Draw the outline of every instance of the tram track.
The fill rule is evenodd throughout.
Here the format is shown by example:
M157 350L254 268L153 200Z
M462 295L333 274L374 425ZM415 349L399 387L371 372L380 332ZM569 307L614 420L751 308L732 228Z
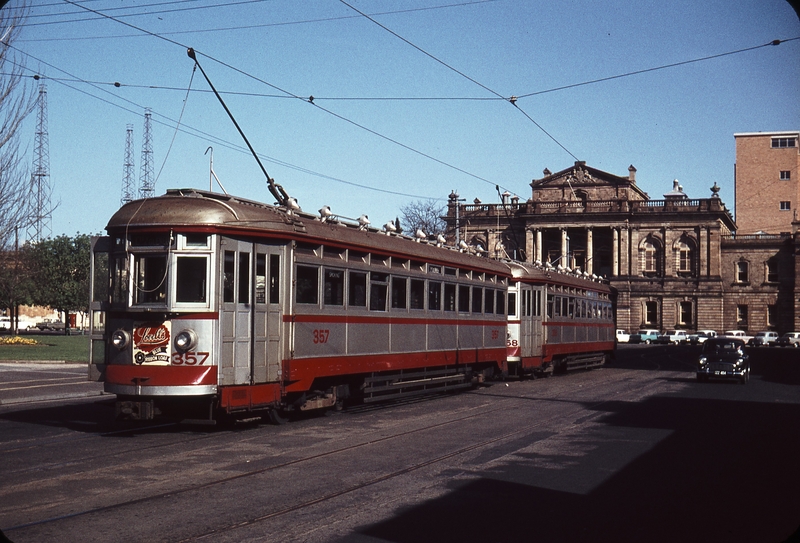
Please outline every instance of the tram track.
M7 528L9 534L28 528L53 524L66 520L100 514L166 499L173 501L182 494L207 490L235 481L250 478L270 472L299 466L329 457L346 454L361 449L458 424L477 417L489 417L508 410L510 404L523 400L564 402L578 404L574 409L561 410L532 424L483 440L460 447L429 458L322 495L290 505L279 510L211 530L206 533L196 534L182 541L201 539L286 515L404 475L467 453L537 430L560 418L569 418L581 411L595 408L606 402L621 400L619 391L606 394L588 404L581 400L558 398L565 391L548 388L551 394L546 396L510 395L491 393L493 404L491 409L486 409L486 404L469 407L469 413L440 422L372 438L367 438L360 442L304 456L258 469L254 469L226 477L219 477L205 482L107 505L55 516ZM582 395L623 377L618 374L605 378L601 372L592 372L593 381L576 384L557 378L547 382L558 383L575 392L580 391ZM627 389L622 393L629 400L639 396L639 392L652 386L651 381L642 381L635 387ZM475 392L475 396L487 396L490 392L486 388ZM151 448L165 447L171 444L161 444ZM126 454L121 450L114 455ZM628 374L630 370L621 370Z

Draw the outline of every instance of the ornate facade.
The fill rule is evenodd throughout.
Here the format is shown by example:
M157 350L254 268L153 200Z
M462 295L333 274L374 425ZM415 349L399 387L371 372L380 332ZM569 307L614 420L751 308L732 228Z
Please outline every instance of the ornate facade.
M526 203L505 193L501 204L460 204L457 194L450 194L447 222L457 241L463 239L468 245L490 254L575 270L607 278L617 291L617 326L631 330L645 328L777 330L781 332L799 329L793 291L798 282L795 272L795 236L787 234L737 238L735 221L719 196L716 183L707 199L689 199L676 180L662 199L654 200L636 184L636 169L631 165L628 177L618 176L578 163L555 174L546 169L542 178L531 181L532 196Z

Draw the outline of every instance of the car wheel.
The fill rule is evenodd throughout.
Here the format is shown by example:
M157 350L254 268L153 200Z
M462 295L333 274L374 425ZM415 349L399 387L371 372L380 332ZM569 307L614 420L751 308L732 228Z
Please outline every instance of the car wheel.
M743 385L747 384L747 383L749 379L749 375L750 369L746 370L744 374L740 379L740 383Z
M644 342L644 343L649 345L651 342L651 340L650 339L646 339Z

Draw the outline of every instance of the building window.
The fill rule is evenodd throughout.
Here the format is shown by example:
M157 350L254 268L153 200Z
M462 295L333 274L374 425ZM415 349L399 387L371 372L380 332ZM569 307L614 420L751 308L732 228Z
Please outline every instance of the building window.
M643 275L651 277L659 276L661 271L660 268L660 245L658 241L648 237L640 246L641 269Z
M749 282L749 263L745 261L741 261L736 263L736 281L740 283L745 283Z
M747 305L737 305L736 312L737 326L742 329L746 329L748 325L748 309Z
M658 302L654 301L646 301L645 304L645 324L650 325L658 325Z
M780 172L780 180L791 180L791 171L783 170L781 171Z
M774 283L779 282L779 274L778 270L779 268L777 260L771 259L766 262L766 278L767 282Z
M683 238L675 245L676 253L676 266L677 274L681 276L693 276L695 269L695 252L693 249L693 245L689 243L689 240Z
M781 138L771 138L771 148L792 148L796 147L796 137L783 137Z
M688 327L692 327L693 319L692 320L693 312L693 303L690 301L686 302L680 302L679 313L679 324Z
M773 327L777 325L777 305L773 304L767 305L767 326Z
M789 201L781 201L780 204L780 210L791 210L791 202Z

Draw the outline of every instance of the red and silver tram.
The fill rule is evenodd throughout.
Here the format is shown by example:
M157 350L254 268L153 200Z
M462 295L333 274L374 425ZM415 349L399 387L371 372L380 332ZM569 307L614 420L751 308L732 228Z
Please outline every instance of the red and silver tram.
M334 407L350 396L370 401L470 386L490 376L506 373L506 297L513 270L506 264L361 226L211 192L190 189L168 191L164 196L127 203L114 214L107 226L108 237L96 238L93 250L90 376L104 383L104 390L116 394L118 417L145 420L161 415L210 422L220 413L236 414L264 410L276 418L287 411Z
M552 372L600 366L613 357L615 350L615 318L613 309L611 288L606 284L596 282L572 273L563 273L555 269L511 261L509 265L513 275L508 294L508 371L513 375L549 376Z

